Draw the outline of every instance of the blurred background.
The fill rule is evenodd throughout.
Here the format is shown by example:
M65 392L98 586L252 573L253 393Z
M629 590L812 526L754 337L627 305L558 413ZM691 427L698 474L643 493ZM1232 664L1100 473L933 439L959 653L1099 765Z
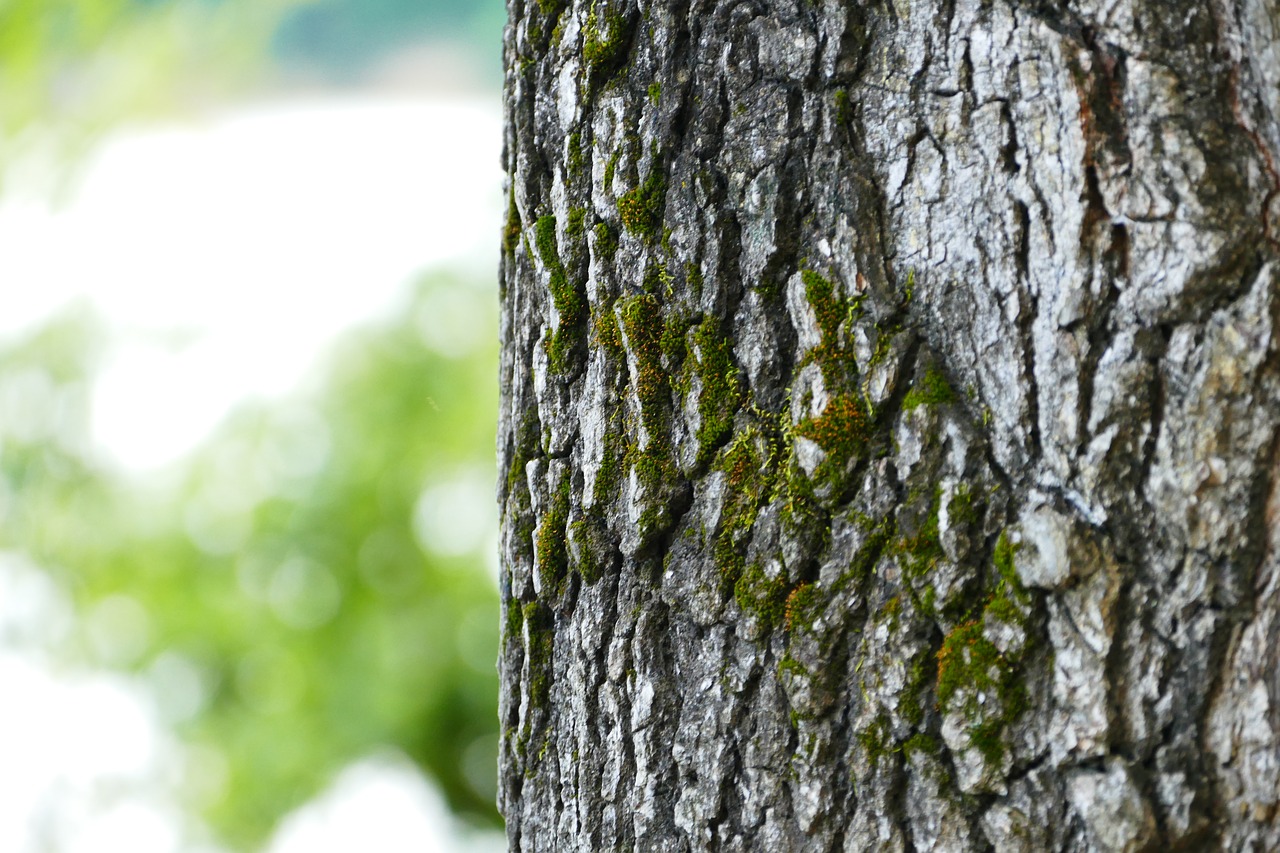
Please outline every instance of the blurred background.
M16 853L222 851L435 851L504 849L496 810L497 574L493 499L496 359L502 0L0 0L0 849Z

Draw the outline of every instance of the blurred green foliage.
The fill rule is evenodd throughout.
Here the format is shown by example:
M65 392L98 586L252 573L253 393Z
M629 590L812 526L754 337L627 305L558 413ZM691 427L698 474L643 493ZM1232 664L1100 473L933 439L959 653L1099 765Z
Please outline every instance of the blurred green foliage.
M101 131L125 118L135 119L205 104L262 77L270 41L286 11L308 0L33 0L0 0L0 173L9 169L16 160L43 156L64 163L84 151Z
M190 460L161 482L137 483L95 463L85 440L87 379L105 340L84 316L71 316L40 331L0 357L0 416L26 412L0 426L0 473L8 506L0 531L4 547L24 549L68 588L82 619L79 639L88 654L151 679L170 722L196 748L188 793L222 837L239 850L259 844L281 816L319 791L341 766L385 745L401 749L437 780L452 807L482 823L495 824L497 596L487 559L493 552L493 429L496 321L486 293L455 279L437 276L421 282L407 309L387 324L354 332L335 350L317 390L303 397L242 407ZM442 321L464 323L480 347L450 356L431 348L431 331Z
M493 551L492 487L496 317L490 293L454 277L424 279L394 321L354 332L337 348L314 392L296 398L244 406L189 460L159 479L137 480L105 466L89 444L89 403L94 372L112 342L93 316L76 311L0 349L0 548L26 552L66 588L81 618L75 644L64 651L144 676L155 686L159 707L192 749L184 793L236 850L257 846L285 813L319 791L343 765L383 746L401 748L438 782L452 807L482 823L495 824L497 596L486 565ZM0 0L0 173L33 153L66 164L112 123L202 104L255 79L271 46L360 62L404 43L405 34L491 33L495 57L503 4L365 0ZM481 345L440 345L442 321ZM333 49L321 38L297 39L307 27L331 28Z

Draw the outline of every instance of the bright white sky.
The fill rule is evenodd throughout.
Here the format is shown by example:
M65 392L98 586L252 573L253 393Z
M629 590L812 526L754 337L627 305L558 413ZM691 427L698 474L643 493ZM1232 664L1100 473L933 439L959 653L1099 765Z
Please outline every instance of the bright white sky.
M329 342L351 325L394 309L415 274L438 264L475 270L478 282L496 282L497 234L501 216L500 121L497 103L363 97L264 104L204 118L201 123L131 130L107 139L60 205L11 197L0 206L0 343L79 301L88 301L105 317L119 342L100 371L93 399L93 437L106 455L127 470L146 470L176 459L207 436L231 407L248 396L276 396L299 386ZM67 853L170 853L199 850L172 794L194 761L206 770L196 776L216 785L217 756L185 755L166 733L149 691L120 675L60 671L40 654L41 638L67 624L69 610L41 573L18 559L0 554L0 681L19 702L0 703L0 850ZM402 758L375 755L346 771L327 792L285 822L269 853L338 853L360 849L425 852L502 849L498 838L460 835L434 790ZM385 837L370 837L370 826L381 826Z
M113 135L87 164L70 198L52 208L47 201L13 199L0 207L0 338L20 330L83 298L130 338L103 367L94 402L93 436L125 468L150 468L176 458L199 442L234 403L249 395L277 395L296 386L337 332L391 308L413 274L437 263L473 267L481 283L496 282L497 234L501 216L500 121L497 103L361 96L269 104L207 117L199 124L138 129Z

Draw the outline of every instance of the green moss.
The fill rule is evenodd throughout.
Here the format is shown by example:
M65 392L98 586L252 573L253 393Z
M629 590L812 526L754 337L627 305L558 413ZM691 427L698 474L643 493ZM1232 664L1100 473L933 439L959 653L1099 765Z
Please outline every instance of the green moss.
M592 503L596 508L610 504L618 492L622 472L621 468L625 450L622 428L615 410L610 419L610 425L605 434L603 442L603 452L599 469L597 470L593 488Z
M786 602L791 589L784 571L775 578L769 578L760 565L752 564L743 571L734 586L734 598L742 611L753 615L764 630L768 631L781 624L786 612Z
M1006 655L984 635L987 622L997 621L1027 629L1027 620L1023 610L1031 598L1019 582L1012 566L1013 547L1003 532L992 556L997 573L996 586L979 617L957 626L945 639L937 657L937 701L942 710L961 713L971 723L967 730L972 745L992 764L1000 763L1004 752L1003 730L1026 709L1027 697L1022 672L1025 658L1031 646L1030 638ZM978 700L978 692L986 697L985 703ZM965 697L964 704L957 704L961 695Z
M848 568L840 577L832 589L833 595L842 592L850 585L861 586L869 579L885 548L891 539L894 531L893 522L889 519L885 519L870 532L851 560Z
M519 601L512 600L505 603L504 616L505 617L503 639L504 643L520 640L524 623L522 606Z
M569 482L566 476L552 497L550 508L543 518L537 532L537 568L544 593L558 595L563 589L563 585L568 573L568 555L566 533L569 510Z
M645 238L652 238L658 231L661 226L666 189L659 165L655 162L648 177L643 184L631 190L618 199L617 206L620 219L626 230Z
M582 207L576 207L571 209L567 220L565 232L567 238L574 240L581 239L585 233L584 223L586 214L586 209Z
M850 462L864 453L870 433L871 422L870 415L860 394L852 392L832 396L820 417L805 419L795 426L794 433L816 442L827 454L813 474L813 481L838 485L845 476Z
M822 371L824 380L831 390L852 389L855 385L857 371L856 360L852 348L841 344L839 332L842 323L850 323L860 315L860 300L847 300L839 296L836 288L830 280L810 269L803 269L801 275L807 300L814 312L821 335L821 342L806 357L806 361L816 362Z
M590 585L595 583L603 576L606 565L605 545L599 532L600 524L594 519L583 518L570 523L569 532L577 549L576 569L585 584Z
M619 313L626 346L635 364L634 389L639 406L640 421L650 439L643 448L636 441L627 448L626 464L635 474L650 503L641 512L639 529L642 539L649 539L670 527L674 520L666 499L671 487L678 479L669 444L671 408L671 388L669 375L663 364L662 333L664 326L660 304L652 294L639 294L619 301Z
M834 341L837 336L838 328L845 315L845 307L842 300L836 297L832 283L814 271L806 269L801 274L807 298L814 311L823 339L829 341Z
M648 97L651 104L656 107L660 104L662 87L660 82L654 81L648 86Z
M617 166L622 156L623 151L620 146L611 155L605 166L604 175L604 182L605 188L611 190L613 184Z
M696 435L698 445L697 464L706 465L714 453L732 434L734 416L741 405L743 395L739 371L733 361L730 342L720 331L720 321L708 315L696 328L693 337L695 356L694 370L700 381L700 390L698 400L699 423Z
M596 254L607 262L611 262L618 248L618 241L611 228L605 222L599 222L594 226Z
M902 537L897 544L904 572L910 579L920 579L927 576L945 555L940 543L939 519L942 491L940 485L934 491L928 510L917 526L913 534Z
M887 622L890 630L896 632L900 620L902 604L900 596L891 596L882 607L880 614L883 621Z
M514 500L511 515L517 552L520 557L527 560L533 560L533 542L535 526L535 522L530 499L527 489L519 492Z
M946 709L961 687L972 687L976 689L996 688L998 675L992 672L1001 661L1001 655L997 647L984 637L982 620L972 620L955 628L947 635L937 656L938 664L937 696L940 707Z
M627 346L636 361L636 392L644 425L656 444L664 442L668 436L670 393L667 375L662 366L661 331L663 326L658 300L650 294L641 294L621 300L619 309Z
M955 398L954 391L943 374L935 367L931 366L912 386L904 398L902 404L903 410L910 411L924 405L940 405L952 402Z
M921 732L914 735L902 743L902 753L908 756L914 753L921 753L932 756L936 755L941 751L941 746L937 739L930 734Z
M996 569L1000 579L999 593L1016 597L1021 603L1029 603L1030 597L1022 585L1014 563L1014 556L1021 545L1014 545L1010 540L1006 531L1002 531L997 540L992 556L993 564Z
M841 125L846 126L850 124L852 120L852 109L848 92L845 88L835 90L834 101L836 121Z
M516 435L510 464L506 473L506 491L508 495L522 488L527 490L526 475L526 465L535 457L539 450L539 433L540 427L537 416L530 411L524 415Z
M886 716L881 714L869 724L867 728L857 733L857 739L862 746L872 769L878 767L879 761L895 751L894 744L892 739L890 723Z
M502 249L504 255L511 256L519 242L521 236L522 224L521 218L517 207L513 188L509 193L509 206L503 230Z
M797 660L789 655L785 655L778 665L779 674L786 673L798 678L809 678L810 674L806 668ZM798 717L793 716L793 726L798 721Z
M722 590L732 590L745 569L745 559L733 538L733 529L727 531L715 540L712 550L713 558L721 583Z
M1002 736L1005 726L1004 719L992 719L977 724L967 729L972 746L978 750L988 764L994 765L999 764L1003 757L1005 748Z
M526 653L529 664L530 679L529 692L531 707L536 709L545 708L549 703L553 669L554 633L554 619L551 609L541 602L535 601L523 605L523 621L528 634Z
M921 701L924 693L932 684L934 674L928 653L915 655L908 666L906 683L902 692L899 706L903 719L912 726L922 725L925 713L925 704Z
M608 356L612 359L620 361L626 354L618 324L613 308L615 300L611 301L593 314L594 335L592 339L595 344L603 348Z
M662 354L669 372L672 376L677 376L687 357L687 349L686 336L689 325L689 319L685 315L678 313L673 313L668 315L664 322L659 342L659 348Z
M604 71L616 65L621 58L624 47L623 42L625 23L621 15L613 11L599 16L593 8L588 14L584 25L583 60L589 72L594 73Z
M776 477L773 455L765 456L762 452L763 437L757 428L752 427L740 432L720 455L715 467L725 475L727 490L721 516L721 527L716 533L712 547L713 561L720 577L723 592L732 591L745 570L745 550L759 510L770 498Z
M566 160L569 174L574 177L581 175L585 166L585 160L582 148L581 134L575 131L567 138L567 155Z
M785 626L788 631L803 630L810 630L814 621L820 614L825 601L818 587L808 582L797 584L787 597L785 608Z
M570 283L558 251L555 216L548 215L539 218L535 225L535 243L540 257L549 274L549 287L554 305L559 316L558 326L544 340L551 368L554 372L562 373L567 371L571 354L580 339L585 311L585 298L580 288Z
M701 300L704 282L701 272L697 264L690 261L685 263L685 273L688 290L694 303L699 303Z
M979 511L974 499L971 488L966 484L960 484L955 489L947 508L950 525L954 527L965 525L976 525L979 520Z

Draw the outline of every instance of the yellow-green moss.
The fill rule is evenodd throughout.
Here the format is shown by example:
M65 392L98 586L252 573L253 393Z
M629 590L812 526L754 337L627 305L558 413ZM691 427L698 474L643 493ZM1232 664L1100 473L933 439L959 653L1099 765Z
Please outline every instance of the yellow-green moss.
M820 615L824 600L818 587L811 583L804 582L797 585L790 593L787 598L785 608L785 626L788 631L801 630L806 630L812 627L813 621Z
M939 519L942 491L940 486L935 489L927 511L911 535L903 536L897 544L904 572L909 578L918 579L925 578L945 555L940 542Z
M955 488L947 508L950 525L954 527L977 524L979 520L979 510L969 485L961 483Z
M565 232L567 238L574 240L581 239L585 233L585 228L584 224L586 213L586 209L582 207L576 207L571 209L567 220Z
M714 467L725 474L726 492L721 517L721 526L712 545L713 561L719 574L723 592L733 590L745 569L745 551L753 525L760 509L770 498L775 480L774 458L772 454L766 457L759 446L765 441L759 430L753 427L740 432L720 455Z
M601 523L596 519L583 518L570 523L569 530L578 551L575 569L586 585L593 585L603 576L606 565L605 543L600 533Z
M611 262L616 253L618 246L618 241L609 225L603 222L598 222L594 228L595 238L595 247L597 256L607 262Z
M522 635L523 623L523 610L519 601L512 600L505 603L503 642L519 641Z
M830 390L836 391L854 388L857 374L857 367L852 348L841 344L839 331L842 324L856 318L860 310L859 300L846 300L839 295L835 286L830 280L810 269L803 269L801 275L807 300L814 312L821 335L821 343L806 355L806 360L817 363Z
M589 71L593 73L605 70L615 65L621 57L624 47L623 41L625 22L621 15L612 11L599 16L593 8L588 14L584 25L583 60Z
M594 330L592 342L603 348L609 358L619 360L625 356L625 350L614 309L615 300L611 300L592 315Z
M785 571L781 572L774 578L769 578L762 567L757 564L752 564L744 569L734 585L734 594L735 600L743 612L753 614L761 628L768 631L782 623L786 610L786 604L790 587Z
M696 328L693 335L695 353L694 370L700 381L698 401L699 423L696 433L698 445L697 461L700 466L709 462L714 453L732 433L734 416L742 402L742 390L739 371L733 362L730 340L721 333L719 319L708 316Z
M827 455L813 474L813 480L837 485L844 477L850 462L864 453L871 430L871 417L861 396L856 391L831 396L821 416L805 419L795 426L794 433L816 442Z
M849 95L846 89L842 88L836 90L833 98L834 102L836 122L846 127L852 120L852 109Z
M563 589L563 585L568 572L568 555L566 535L566 527L568 520L570 495L568 478L565 477L551 499L551 505L541 522L537 534L537 568L544 594L558 595Z
M611 191L618 164L624 151L620 147L615 149L606 163L603 177L605 188Z
M666 367L673 376L677 374L687 355L686 335L690 322L687 316L678 312L671 312L664 321L659 342L659 348L666 362Z
M553 303L559 316L558 326L550 331L544 341L551 369L555 372L562 373L568 369L570 356L581 336L585 310L585 298L580 288L570 283L558 250L555 216L549 215L538 218L535 226L535 243L540 258L549 275L549 287Z
M890 722L885 714L880 714L864 729L855 735L866 753L869 764L873 770L877 767L881 759L895 752L895 745L892 738Z
M666 189L659 165L655 162L645 182L626 193L617 200L617 207L620 220L627 231L646 238L652 238L658 231L661 226Z
M925 705L922 701L925 691L931 687L934 679L934 669L928 653L915 655L908 665L906 683L902 692L899 706L903 719L912 726L918 726L924 721Z
M597 508L609 504L615 497L619 488L625 449L620 419L616 411L609 417L609 425L603 438L603 452L600 465L596 473L593 490L592 503Z
M704 284L702 275L698 265L691 261L685 263L685 272L687 288L693 302L697 303L701 301L702 293Z
M636 363L636 392L644 425L657 444L665 441L668 435L670 396L668 377L662 366L661 332L663 325L658 300L650 294L641 294L621 300L619 308L627 345Z
M911 387L903 400L902 407L905 411L910 411L924 405L940 405L952 402L955 398L954 391L943 374L936 367L932 366Z
M937 701L941 710L961 713L971 723L967 730L972 745L992 764L1000 762L1004 751L1003 730L1026 709L1027 697L1023 676L1024 661L1032 643L1030 636L1007 655L985 636L988 621L998 621L1026 630L1028 626L1024 608L1030 604L1030 596L1021 585L1012 566L1014 547L1003 532L992 555L997 574L995 587L980 615L958 626L946 636L937 656ZM965 688L965 703L957 706L961 688ZM986 702L978 702L978 692L986 697Z
M566 163L570 177L576 177L582 174L585 166L585 160L582 149L580 133L574 132L567 138L567 152Z
M508 256L512 255L521 238L522 221L517 207L513 188L509 193L509 205L503 230L502 247L503 254Z
M523 621L528 635L526 653L529 664L530 679L529 692L531 708L546 708L549 701L553 669L554 631L554 619L551 609L541 602L535 601L523 605Z
M941 746L938 740L933 736L927 733L922 732L914 735L904 741L901 748L904 755L909 756L914 753L921 753L932 756L936 755L940 752Z

